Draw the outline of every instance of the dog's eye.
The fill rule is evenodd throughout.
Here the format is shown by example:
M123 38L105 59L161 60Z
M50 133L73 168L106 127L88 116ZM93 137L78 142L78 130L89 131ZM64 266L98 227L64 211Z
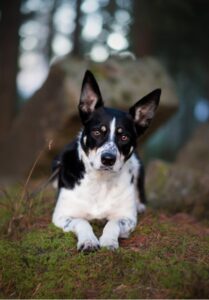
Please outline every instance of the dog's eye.
M126 135L124 134L120 136L121 141L123 141L124 142L129 140L129 137Z
M101 135L101 132L100 131L95 129L95 130L92 131L93 136L97 137Z

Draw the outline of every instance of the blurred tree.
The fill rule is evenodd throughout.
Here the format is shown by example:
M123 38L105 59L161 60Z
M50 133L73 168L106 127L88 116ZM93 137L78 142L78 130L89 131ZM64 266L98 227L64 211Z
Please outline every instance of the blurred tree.
M205 64L208 60L209 52L209 41L208 37L209 33L208 19L209 15L209 0L187 0L183 1L179 0L167 0L169 1L155 0L148 1L144 0L133 0L133 20L131 34L132 39L131 43L133 52L138 56L151 55L153 54L157 56L167 63L174 73L178 72L180 64L183 64L184 68L186 67L187 71L191 72L191 60L197 62Z
M46 45L46 59L47 59L49 63L53 56L53 53L52 44L55 33L54 18L56 12L59 5L60 0L53 0L50 8L48 14L48 33Z
M82 0L77 0L76 3L76 9L75 7L76 15L75 24L75 28L73 36L73 47L72 54L75 56L81 56L82 52L81 39L81 19L82 15L81 8Z
M141 0L135 1L137 0L133 1L133 17L131 30L130 37L130 44L131 49L136 56L138 57L142 57L147 55L151 55L153 50L153 37L152 22L153 22L152 18L150 14L149 7L151 10L151 5L146 2L148 1Z
M132 50L139 58L148 55L153 55L159 58L165 64L175 80L177 89L181 102L178 114L163 128L158 133L150 142L150 153L154 149L158 151L157 157L170 159L174 159L177 152L186 141L198 124L198 122L195 118L194 111L196 104L203 95L209 98L208 86L209 70L209 28L208 24L209 8L209 0L187 0L183 1L179 0L170 0L166 1L160 0L135 0L133 3L133 21L131 33L131 44Z
M21 21L21 14L20 10L21 0L10 1L6 0L0 0L0 43L1 47L0 48L0 101L1 105L0 114L0 139L2 139L6 134L10 127L15 114L17 94L16 83L17 66L19 47L19 36L18 32Z

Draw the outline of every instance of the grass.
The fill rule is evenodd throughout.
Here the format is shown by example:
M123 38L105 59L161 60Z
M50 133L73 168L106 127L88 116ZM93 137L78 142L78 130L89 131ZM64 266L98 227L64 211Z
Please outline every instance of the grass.
M45 193L33 200L21 198L21 188L15 187L1 193L1 210L0 214L1 230L0 251L0 293L1 298L127 298L207 298L209 294L209 228L185 214L170 216L162 212L156 212L150 209L144 215L139 217L139 222L135 231L128 240L120 240L120 250L114 252L103 250L87 255L76 252L76 238L70 233L65 233L51 224L50 219L54 203L54 194L49 188ZM95 223L94 228L97 233L101 232L102 225Z

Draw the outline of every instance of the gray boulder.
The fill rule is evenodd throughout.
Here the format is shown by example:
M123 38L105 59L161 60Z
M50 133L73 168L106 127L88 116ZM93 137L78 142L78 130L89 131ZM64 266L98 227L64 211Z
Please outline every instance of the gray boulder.
M148 166L147 171L146 184L149 203L153 208L160 209L164 209L172 213L181 212L187 212L198 218L209 218L209 144L206 137L209 137L209 124L198 128L189 142L180 152L175 163L169 164L159 160L152 161Z

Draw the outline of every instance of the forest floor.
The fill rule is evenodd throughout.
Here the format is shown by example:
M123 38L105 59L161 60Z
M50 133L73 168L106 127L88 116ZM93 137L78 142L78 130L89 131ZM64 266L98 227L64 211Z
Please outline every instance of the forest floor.
M87 255L76 251L76 240L73 234L64 232L51 224L51 216L54 205L55 193L49 188L35 199L29 200L26 193L20 188L15 187L0 191L0 223L1 229L0 252L0 298L113 298L208 298L209 294L209 224L197 220L185 213L170 215L162 211L155 211L149 208L146 213L139 217L138 226L129 239L120 241L120 248L114 252L103 249ZM95 232L99 235L102 229L100 224L93 224Z

